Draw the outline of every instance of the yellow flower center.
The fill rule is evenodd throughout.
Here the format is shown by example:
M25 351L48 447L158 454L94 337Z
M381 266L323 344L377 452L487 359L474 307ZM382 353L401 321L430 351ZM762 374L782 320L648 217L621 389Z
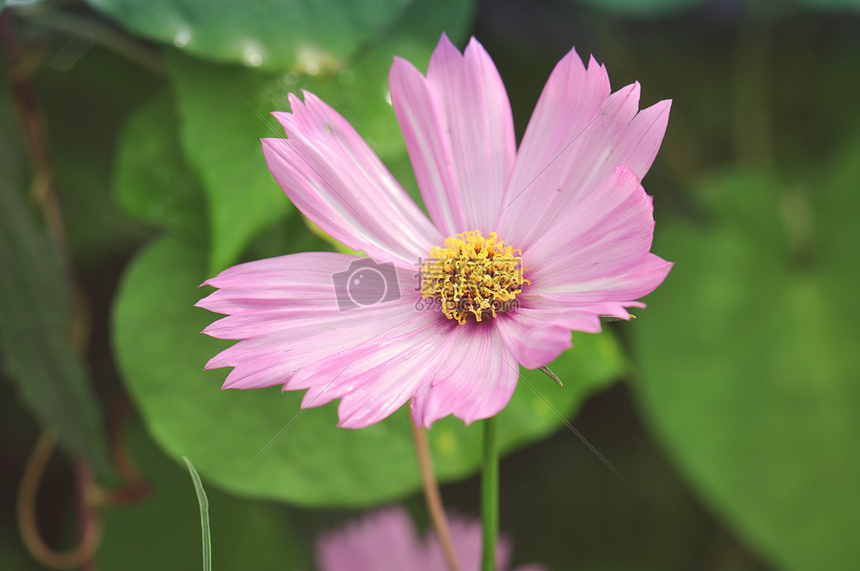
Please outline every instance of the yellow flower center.
M471 314L478 323L487 316L496 317L497 313L509 309L517 294L521 293L523 284L529 282L522 277L525 269L522 265L521 252L507 245L493 231L485 239L478 230L462 233L446 239L443 246L435 246L430 250L428 259L421 267L421 292L424 299L432 299L439 303L443 312L448 319L455 319L462 325Z

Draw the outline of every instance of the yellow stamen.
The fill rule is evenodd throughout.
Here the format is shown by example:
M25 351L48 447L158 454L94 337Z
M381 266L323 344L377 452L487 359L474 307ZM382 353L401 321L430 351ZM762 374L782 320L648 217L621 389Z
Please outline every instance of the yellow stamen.
M442 246L435 246L430 250L428 261L421 265L421 292L424 299L435 299L448 319L455 319L462 325L471 314L478 323L486 316L496 317L497 312L508 310L517 294L521 293L523 284L528 282L522 275L527 268L522 266L521 252L507 245L493 232L486 238L477 230L447 238Z

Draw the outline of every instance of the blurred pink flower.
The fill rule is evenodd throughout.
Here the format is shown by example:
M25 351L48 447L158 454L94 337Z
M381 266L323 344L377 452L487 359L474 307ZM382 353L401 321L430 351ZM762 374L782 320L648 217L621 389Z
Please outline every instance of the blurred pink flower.
M408 513L402 507L391 507L366 516L361 520L322 536L317 540L316 559L319 571L448 571L442 548L434 532L430 531L425 539L420 538ZM462 571L479 571L481 562L482 534L480 522L449 516L449 525L455 554ZM509 567L512 549L509 541L501 538L497 550L497 562L499 571L506 571ZM514 571L544 571L544 567L539 565L518 566Z
M227 315L203 330L214 337L241 341L210 360L205 368L233 367L223 387L246 389L283 384L283 390L307 390L301 407L319 406L339 398L339 426L358 428L379 422L410 400L415 424L428 426L451 413L468 423L495 415L509 402L518 381L519 369L545 366L571 346L571 330L599 333L601 316L630 319L627 308L645 306L636 300L656 289L672 266L650 252L654 226L651 199L639 183L657 155L667 124L671 101L662 101L640 112L638 83L611 94L606 69L591 59L587 69L573 50L555 66L517 150L509 101L497 69L481 45L473 38L462 55L444 35L432 56L426 77L407 61L396 57L390 72L391 96L429 218L408 196L350 124L313 94L290 98L292 113L275 113L288 137L262 139L267 164L275 179L298 208L332 237L370 258L328 252L302 253L238 265L205 282L219 289L197 305Z

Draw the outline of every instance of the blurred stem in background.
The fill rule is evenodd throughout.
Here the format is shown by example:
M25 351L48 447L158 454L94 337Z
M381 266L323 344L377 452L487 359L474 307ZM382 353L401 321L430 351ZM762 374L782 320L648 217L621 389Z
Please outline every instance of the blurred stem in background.
M412 432L422 480L424 495L429 513L444 553L446 561L450 571L459 571L456 557L438 484L436 480L426 434L424 430L416 425L410 415L409 422Z
M32 23L77 38L84 38L89 41L100 45L120 55L126 59L140 66L157 77L164 77L166 73L163 62L156 51L108 26L104 23L91 17L82 16L69 11L42 4L26 7L21 7L15 10L16 15L26 19ZM10 13L11 9L4 12Z
M0 43L9 67L11 100L28 156L32 180L29 192L29 205L38 208L43 225L10 225L4 238L13 248L44 234L59 262L55 269L46 261L22 261L22 255L4 257L3 271L8 273L8 294L24 293L27 298L11 300L28 308L44 294L57 298L70 297L71 304L46 307L45 312L69 313L54 320L44 321L42 316L25 316L30 323L22 325L16 321L20 316L3 315L10 320L8 335L40 336L40 326L60 331L49 331L70 348L69 358L84 359L89 345L91 324L89 305L77 280L57 188L57 181L49 156L48 133L30 81L31 74L42 67L44 55L40 50L26 54L19 44L13 12L7 9L0 11ZM21 384L33 383L35 398L47 403L44 409L50 422L58 422L56 426L46 425L23 471L17 499L18 525L24 544L34 558L47 567L54 569L76 568L95 569L93 558L99 547L102 535L102 507L138 500L147 494L147 489L125 450L122 436L123 421L130 409L127 397L115 407L109 432L112 440L111 460L100 463L73 451L70 459L74 469L77 512L78 545L66 551L57 551L48 545L41 534L37 520L38 492L49 460L59 438L68 436L63 429L66 409L51 408L54 399L69 407L79 403L80 392L72 393L71 402L64 402L70 395L63 389L87 391L89 386L73 386L75 382L88 383L84 373L74 378L77 369L70 370L52 361L68 356L51 344L51 339L41 338L47 349L30 358L47 360L48 378L35 378L45 371L11 366L14 357L8 354L6 366ZM109 477L114 466L122 476L122 488L107 491L97 483L96 468L102 478ZM11 209L29 220L29 213L23 202L15 200L4 204L21 206ZM43 291L46 267L49 273L50 292ZM30 347L26 343L11 350L27 352ZM84 398L95 398L83 391Z
M46 130L28 79L29 73L35 66L27 62L20 49L11 10L1 10L0 15L0 40L10 68L11 86L14 107L27 149L33 174L33 180L30 191L30 201L40 207L49 236L63 259L66 281L65 287L71 292L72 312L69 335L72 347L79 353L84 353L89 335L89 319L85 304L69 263L66 235L55 187L55 181L48 157L46 139ZM57 439L46 431L41 436L23 473L18 500L18 520L23 541L33 556L47 567L59 569L83 565L93 557L99 545L101 533L100 515L88 496L94 485L92 470L84 461L75 461L76 485L78 503L79 545L66 552L58 552L49 547L41 537L36 520L36 497L42 475Z
M44 432L33 452L22 477L17 506L19 523L22 538L29 551L37 561L51 569L66 569L79 566L88 570L99 547L102 535L102 518L94 500L92 492L96 489L92 471L84 462L78 461L75 466L78 508L79 544L67 551L59 552L48 546L40 534L36 518L36 501L40 482L51 454L55 447L56 439Z
M738 26L735 50L735 67L733 91L734 97L734 137L735 151L738 163L766 166L774 163L773 128L770 110L772 105L769 99L772 95L772 49L774 38L774 22L776 6L772 6L770 2L752 2L747 4Z

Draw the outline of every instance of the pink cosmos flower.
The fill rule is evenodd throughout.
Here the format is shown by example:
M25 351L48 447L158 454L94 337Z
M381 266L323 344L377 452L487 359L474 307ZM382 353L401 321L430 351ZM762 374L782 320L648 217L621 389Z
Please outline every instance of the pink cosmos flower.
M629 320L628 307L645 307L638 300L662 283L672 265L650 252L654 226L651 199L639 184L656 156L667 125L670 100L639 111L639 84L632 84L612 94L605 68L591 59L586 69L573 49L554 68L517 150L510 105L499 74L484 48L473 38L462 55L444 35L433 53L426 77L407 61L396 57L390 72L390 94L429 217L412 201L350 124L312 93L290 97L292 113L274 113L288 137L262 139L267 166L292 202L329 235L368 258L328 252L303 253L240 264L205 282L219 289L197 305L227 315L203 330L214 337L241 341L210 360L205 368L233 367L223 387L244 389L282 385L284 390L307 390L301 407L319 406L339 398L339 427L361 428L380 421L409 401L415 423L426 426L451 413L468 423L495 415L509 402L517 383L520 365L531 369L547 365L572 345L570 331L600 332L600 315Z
M431 531L423 541L419 536L407 512L402 507L392 507L367 516L360 521L319 537L316 548L316 560L320 571L447 571L448 567L445 561L442 548L435 534ZM482 534L480 522L449 516L449 524L454 551L461 569L465 571L479 571L481 562ZM510 542L503 539L498 544L496 560L501 571L508 570L512 550ZM544 571L544 567L539 565L518 566L514 571Z

